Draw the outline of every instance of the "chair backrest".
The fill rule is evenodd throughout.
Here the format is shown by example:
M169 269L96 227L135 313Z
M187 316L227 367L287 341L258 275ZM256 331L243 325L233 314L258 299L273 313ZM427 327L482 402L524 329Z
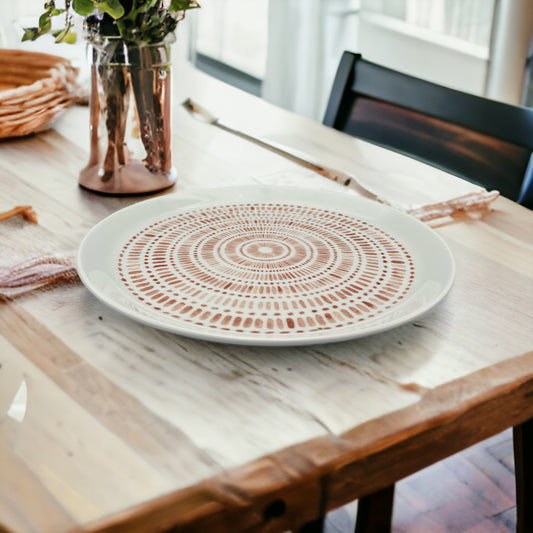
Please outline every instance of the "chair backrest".
M485 187L499 190L502 195L533 208L533 109L505 104L454 90L395 71L364 60L359 53L344 52L338 68L323 122L327 125L352 135L403 153Z

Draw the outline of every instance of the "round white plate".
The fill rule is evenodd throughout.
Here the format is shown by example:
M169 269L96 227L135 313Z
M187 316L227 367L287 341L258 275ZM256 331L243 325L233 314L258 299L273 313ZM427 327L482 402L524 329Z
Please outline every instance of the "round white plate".
M383 331L414 320L435 306L448 292L453 282L455 269L453 258L444 241L433 231L415 219L393 209L349 194L309 189L282 187L230 187L173 194L144 201L119 211L97 224L82 241L78 256L78 272L84 284L94 295L113 308L142 323L181 335L218 342L255 345L302 345L346 340Z

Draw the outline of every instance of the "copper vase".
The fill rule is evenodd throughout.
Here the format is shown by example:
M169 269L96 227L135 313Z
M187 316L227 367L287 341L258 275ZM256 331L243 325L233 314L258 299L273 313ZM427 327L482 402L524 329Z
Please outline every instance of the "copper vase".
M119 38L106 38L91 44L90 155L88 164L80 173L79 184L86 189L105 194L122 195L148 193L168 188L175 183L177 173L171 162L171 131L170 44L164 43L147 45L131 44Z

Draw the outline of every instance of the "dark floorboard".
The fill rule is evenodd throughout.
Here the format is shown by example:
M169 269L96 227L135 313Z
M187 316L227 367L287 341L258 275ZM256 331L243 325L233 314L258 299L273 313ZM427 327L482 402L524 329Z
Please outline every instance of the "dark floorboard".
M516 517L512 431L508 430L413 475L399 482L396 486L392 533L510 533L515 531ZM355 502L328 514L325 526L325 533L353 533L357 503Z

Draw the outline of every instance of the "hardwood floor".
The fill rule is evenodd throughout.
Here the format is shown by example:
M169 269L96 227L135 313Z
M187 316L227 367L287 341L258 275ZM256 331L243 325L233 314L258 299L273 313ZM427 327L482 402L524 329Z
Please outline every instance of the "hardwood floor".
M396 485L392 533L508 533L516 531L516 516L512 430L508 430L417 473L401 481ZM325 526L325 533L353 533L357 503L355 502L328 514Z

